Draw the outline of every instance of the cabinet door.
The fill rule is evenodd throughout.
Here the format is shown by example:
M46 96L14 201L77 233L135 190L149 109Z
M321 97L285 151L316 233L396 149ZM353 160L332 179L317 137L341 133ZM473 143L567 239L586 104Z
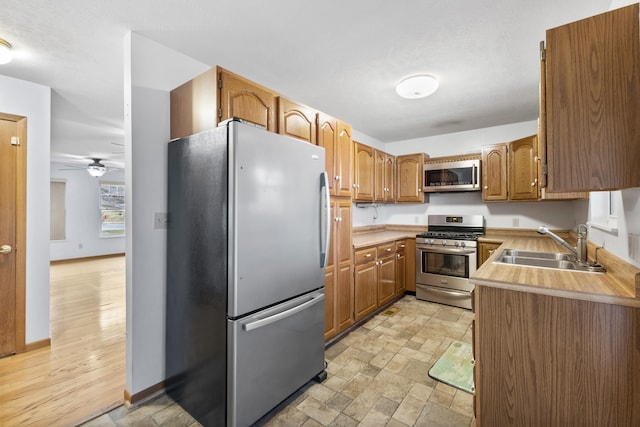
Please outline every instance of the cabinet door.
M336 185L336 195L340 196L351 197L352 183L353 144L352 139L352 129L350 125L339 120L337 124L338 129L336 143L336 156L335 160L336 170L336 174L339 178L339 179Z
M479 242L478 247L477 267L480 267L493 253L502 243L483 242Z
M629 6L548 30L546 34L546 103L547 161L548 167L547 190L551 192L605 190L640 187L640 103L638 99L640 92L640 60L639 5L634 4Z
M340 219L337 221L336 238L336 263L341 264L346 262L350 263L352 258L352 252L353 248L352 243L352 221L351 217L352 211L352 204L350 199L341 199L336 201L336 211L335 216Z
M219 122L233 117L242 119L261 126L271 131L275 132L276 128L275 117L276 103L275 94L271 91L259 85L225 70L220 69L219 76L219 109Z
M407 267L406 262L406 241L397 241L396 244L396 281L395 294L396 296L404 294L406 286Z
M336 279L335 266L325 268L325 322L324 337L325 341L336 335L338 331L337 323L336 310L337 301L336 300Z
M210 129L215 128L218 122L217 111L218 83L217 69L214 67L171 91L170 96L170 135L171 139L184 137Z
M533 135L510 143L508 151L508 160L509 176L508 180L509 190L509 200L538 200L537 141L537 136Z
M297 103L282 97L278 97L278 133L286 135L303 140L315 145L317 140L316 121L316 111L306 106Z
M483 146L482 155L482 186L483 184L482 196L484 201L507 200L507 144L496 144L495 145Z
M354 282L353 267L350 261L338 265L337 273L336 300L336 312L338 333L351 326L354 322Z
M354 142L354 182L353 201L373 201L374 195L374 149L366 145Z
M396 156L396 163L397 168L396 179L397 193L396 202L404 202L423 203L426 199L422 191L422 176L424 160L424 154L419 153L410 155Z
M354 297L355 321L359 320L374 312L377 306L377 266L375 261L371 263L356 265L354 277Z
M337 185L339 178L335 159L339 155L336 151L337 136L338 132L337 124L337 120L323 113L318 113L317 118L317 145L325 148L326 166L326 170L329 176L329 189L331 195L336 195L337 191Z
M384 200L387 202L391 202L395 201L395 156L389 154L385 154L384 177L385 192L385 196Z
M375 201L384 202L386 197L385 169L385 153L378 150L374 150L374 165L373 169L374 181L374 195L373 200Z
M381 259L378 263L378 307L382 306L392 300L395 295L396 289L396 259L394 254L393 256Z

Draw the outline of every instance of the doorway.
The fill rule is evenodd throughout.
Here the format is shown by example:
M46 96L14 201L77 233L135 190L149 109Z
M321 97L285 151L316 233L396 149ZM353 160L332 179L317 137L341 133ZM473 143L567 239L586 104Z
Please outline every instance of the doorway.
M26 117L0 113L0 213L0 282L0 349L0 357L25 351L25 281L26 259L25 253L26 233Z

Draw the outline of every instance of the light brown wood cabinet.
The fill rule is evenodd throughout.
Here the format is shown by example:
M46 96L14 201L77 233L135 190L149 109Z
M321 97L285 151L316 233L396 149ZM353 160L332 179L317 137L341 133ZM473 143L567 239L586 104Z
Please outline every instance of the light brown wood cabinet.
M423 203L427 200L425 195L422 191L422 180L423 166L425 158L425 154L421 153L406 155L396 156L396 201L399 203Z
M406 291L416 293L416 240L415 238L405 239L406 244L405 251L406 249L405 288Z
M375 150L371 147L354 141L354 165L353 170L354 174L353 193L353 200L361 202L372 202L374 199L374 172Z
M281 96L278 99L278 133L296 138L310 143L316 145L317 138L316 119L317 111L306 106L295 102Z
M475 304L474 340L475 412L477 426L636 426L640 424L640 309L631 307L475 285L474 294Z
M395 202L395 196L396 192L395 188L396 174L396 160L395 156L385 153L384 160L384 187L383 185L384 193L384 202Z
M508 175L507 171L508 153L507 144L502 143L482 147L482 197L484 201L503 201L508 199L508 185L507 181Z
M332 223L330 239L329 257L325 274L325 341L353 324L354 320L354 302L351 225L351 201L347 199L331 198L331 217Z
M323 113L318 113L317 118L317 145L321 146L325 148L326 161L326 169L329 176L330 185L329 186L331 195L346 197L351 197L352 183L352 162L353 157L352 148L353 144L352 139L352 130L350 125Z
M396 287L397 262L395 255L395 243L393 242L384 245L380 245L377 247L378 269L378 280L377 303L377 307L381 307L389 302L395 297Z
M478 250L477 263L477 267L480 267L493 253L502 243L492 242L478 242Z
M509 200L538 200L538 179L537 156L537 134L508 143L508 172Z
M228 71L218 67L219 84L218 113L218 121L222 121L234 117L259 125L273 132L276 132L276 94L272 91L260 85Z
M542 54L541 81L541 134L546 144L547 192L556 192L613 190L640 186L640 101L640 59L639 5L634 4L629 6L548 30L546 34L546 50Z
M373 313L377 307L378 267L375 246L355 251L354 293L355 319L357 321Z
M406 240L395 242L396 262L395 294L395 296L399 296L405 293L406 285L406 278L408 274L407 269L407 248L406 250L407 245ZM415 274L414 270L411 274Z

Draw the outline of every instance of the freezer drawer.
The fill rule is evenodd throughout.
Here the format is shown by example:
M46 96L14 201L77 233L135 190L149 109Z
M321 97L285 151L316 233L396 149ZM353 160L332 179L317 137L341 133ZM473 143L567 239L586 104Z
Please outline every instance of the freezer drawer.
M228 377L227 426L238 427L249 426L314 377L324 370L324 293L321 289L239 320L228 320Z

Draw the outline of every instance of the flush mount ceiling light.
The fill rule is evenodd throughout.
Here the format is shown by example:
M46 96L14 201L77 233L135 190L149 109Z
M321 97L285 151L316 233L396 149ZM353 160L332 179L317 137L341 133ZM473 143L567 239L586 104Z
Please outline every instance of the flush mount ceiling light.
M12 45L8 42L3 39L0 38L0 64L5 64L9 63L12 59Z
M396 87L396 93L403 98L412 99L416 99L426 97L432 94L437 90L439 83L435 76L429 75L416 75L402 80Z

